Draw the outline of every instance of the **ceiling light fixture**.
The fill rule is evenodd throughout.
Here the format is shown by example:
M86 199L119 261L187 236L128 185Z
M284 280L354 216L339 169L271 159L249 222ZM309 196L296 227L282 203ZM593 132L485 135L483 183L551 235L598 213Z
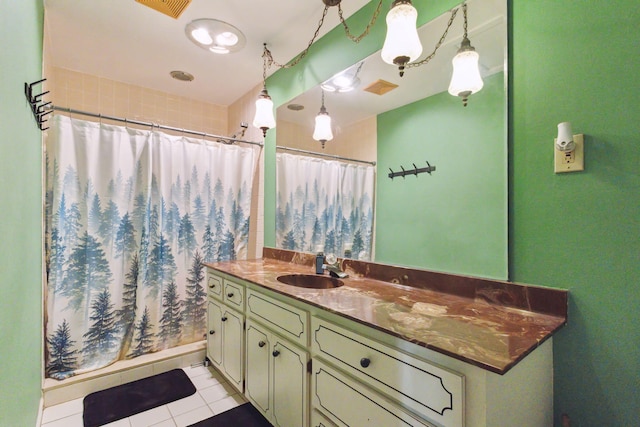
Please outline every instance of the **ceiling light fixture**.
M333 139L333 136L331 126L331 118L325 107L324 102L324 90L321 90L322 94L322 102L320 111L315 119L315 126L313 135L313 139L320 142L323 149L325 148L325 143Z
M335 75L320 85L325 92L349 92L356 88L361 83L358 75L364 63L364 60L356 67L352 67Z
M400 76L404 76L404 71L406 64L415 61L422 53L422 46L417 31L417 11L410 0L394 0L388 13L386 18L387 28L387 32L381 53L381 57L386 63L398 66Z
M469 96L479 91L483 88L483 81L480 74L478 63L479 59L479 55L471 45L467 35L467 6L465 2L462 6L464 19L463 27L464 31L462 42L460 48L452 61L453 67L453 72L452 77L448 91L451 95L461 97L463 102L463 106L467 106Z
M186 35L193 43L202 48L218 54L225 54L235 52L240 50L246 45L246 38L240 30L232 25L225 22L213 19L204 18L195 20L186 25L185 30Z
M267 58L266 54L263 54L263 88L258 98L255 103L256 109L253 124L255 127L261 129L263 133L263 137L266 137L266 133L269 129L274 128L276 124L273 109L273 102L267 91L266 82ZM266 43L264 46L266 52Z

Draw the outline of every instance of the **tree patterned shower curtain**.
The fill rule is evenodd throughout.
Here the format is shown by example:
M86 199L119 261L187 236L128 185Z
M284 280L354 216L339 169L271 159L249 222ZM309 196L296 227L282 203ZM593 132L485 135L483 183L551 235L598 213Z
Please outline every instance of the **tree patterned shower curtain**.
M47 281L45 306L46 376L59 379L103 367L119 359L130 358L203 339L206 326L206 293L204 287L204 262L246 258L253 173L257 156L253 148L225 145L169 135L156 131L137 130L56 116L47 138L46 175L46 263Z
M325 254L343 255L346 248L350 245L353 259L370 260L372 253L373 214L374 210L375 167L319 158L283 153L276 153L277 169L276 242L278 248L309 252L315 252L321 248Z

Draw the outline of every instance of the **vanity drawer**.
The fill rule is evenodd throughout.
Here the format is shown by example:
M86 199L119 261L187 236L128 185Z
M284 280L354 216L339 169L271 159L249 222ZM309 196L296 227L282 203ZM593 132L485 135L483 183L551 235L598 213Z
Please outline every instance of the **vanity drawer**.
M314 408L313 412L320 410L334 422L326 426L328 427L338 426L345 427L432 427L435 426L415 418L396 405L361 384L333 369L314 358L312 370L312 404ZM312 427L318 425L312 423Z
M207 289L208 295L213 297L221 301L222 301L222 295L223 283L223 279L211 273L207 273Z
M312 317L312 350L314 355L324 359L399 402L414 412L441 425L448 427L462 427L464 423L464 376L444 369L352 332L319 318Z
M242 312L244 311L244 301L245 287L242 285L226 279L224 281L223 301L230 306L233 307Z
M262 323L273 331L294 342L304 347L308 347L308 313L304 310L299 309L281 301L274 299L259 292L249 289L247 292L247 307L246 311L247 315Z

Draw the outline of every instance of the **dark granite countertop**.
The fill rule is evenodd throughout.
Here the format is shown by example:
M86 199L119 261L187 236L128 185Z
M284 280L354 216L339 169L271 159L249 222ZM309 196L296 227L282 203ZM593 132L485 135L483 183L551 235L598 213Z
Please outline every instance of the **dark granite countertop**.
M218 271L249 282L353 320L422 346L499 374L504 374L566 323L567 317L567 291L443 273L350 260L339 260L349 277L344 280L344 286L332 289L310 289L291 286L278 282L277 277L284 274L314 274L314 255L266 248L263 258L255 260L220 262L205 265Z

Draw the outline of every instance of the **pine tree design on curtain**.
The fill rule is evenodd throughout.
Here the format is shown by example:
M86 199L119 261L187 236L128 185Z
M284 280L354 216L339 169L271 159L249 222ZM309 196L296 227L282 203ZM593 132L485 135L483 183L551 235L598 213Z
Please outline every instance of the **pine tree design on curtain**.
M187 138L170 136L159 132L139 131L56 116L48 134L46 164L46 267L48 288L46 306L46 376L61 379L82 371L103 367L119 359L129 358L204 339L206 324L205 263L246 257L250 218L251 183L256 157L252 148L216 144L209 146Z
M319 248L327 254L342 256L346 247L351 244L352 257L356 259L369 260L372 252L373 211L373 199L375 180L375 167L359 165L343 162L282 153L277 153L277 162L276 247L284 249L308 252L314 252Z

